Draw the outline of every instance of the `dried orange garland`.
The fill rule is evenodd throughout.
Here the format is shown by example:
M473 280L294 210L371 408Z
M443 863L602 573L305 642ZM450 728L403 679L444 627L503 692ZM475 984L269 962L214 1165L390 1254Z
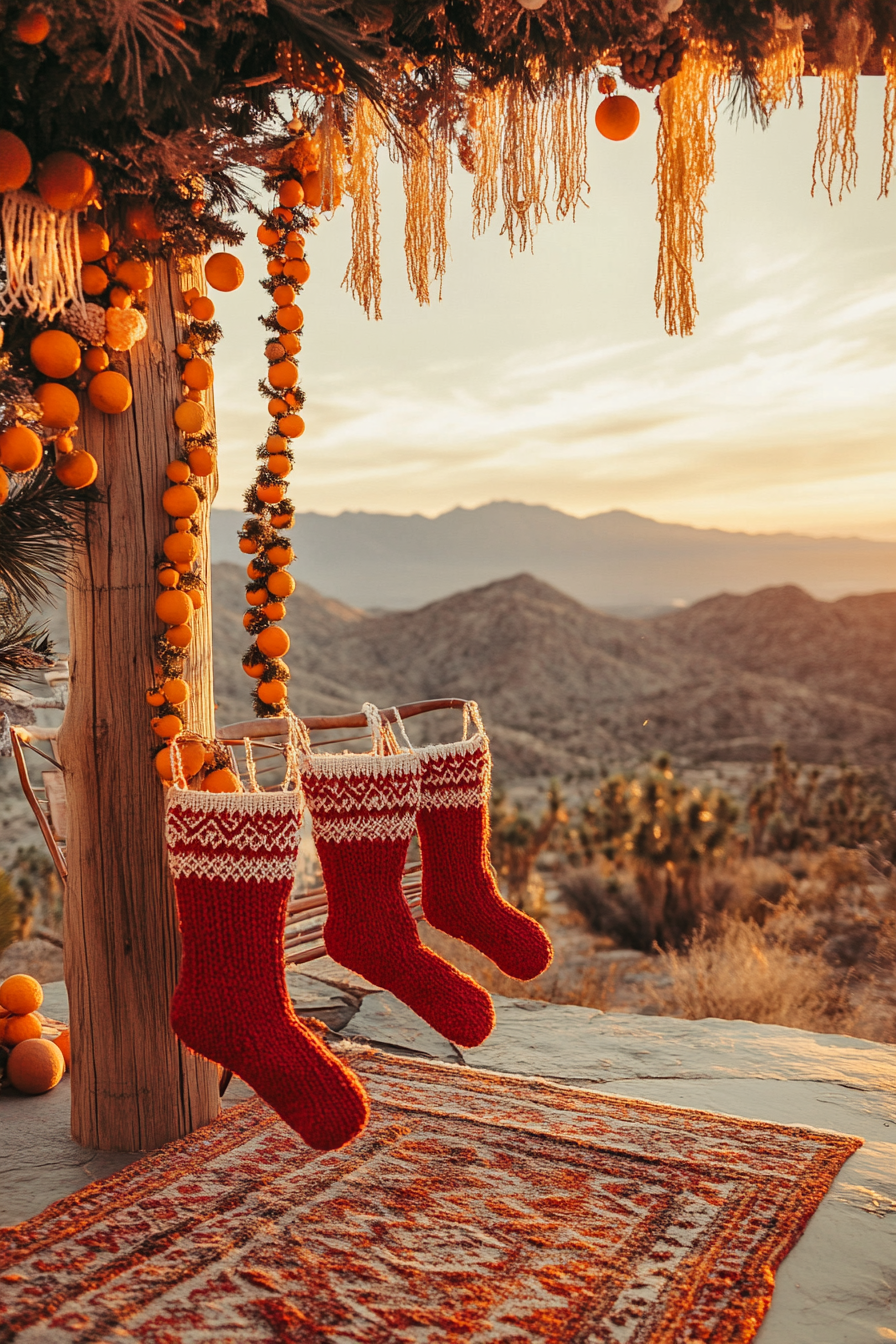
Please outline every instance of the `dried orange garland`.
M302 177L297 168L269 181L278 192L278 205L263 219L256 234L267 256L267 278L261 282L276 306L262 322L272 334L264 350L268 361L268 376L258 384L272 418L265 441L258 449L260 464L255 484L245 494L246 509L254 516L246 521L240 534L240 550L253 557L248 566L247 603L244 626L254 640L242 663L245 673L257 680L253 701L257 717L280 714L287 705L289 670L283 659L290 646L289 636L279 623L286 615L285 601L295 589L295 580L285 571L296 557L288 539L279 533L293 525L295 508L286 495L285 480L294 465L292 443L306 428L300 412L304 402L295 358L301 348L300 334L304 319L296 300L311 271L304 257L305 243L299 231L317 224L298 208L307 202ZM315 144L309 137L299 137L299 144L307 140L305 167L308 177L317 168Z
M193 287L183 295L190 314L188 338L174 351L180 361L184 397L172 416L185 441L178 456L165 468L169 484L162 495L162 507L173 522L173 530L165 539L157 576L162 589L155 602L156 615L168 628L156 641L156 682L146 693L147 702L158 711L152 720L153 732L167 743L155 756L156 770L167 783L180 774L187 780L206 770L203 789L213 792L240 792L241 784L230 766L229 753L221 744L185 730L185 713L192 689L183 674L193 635L191 625L194 613L204 604L204 582L195 569L200 547L197 517L205 495L202 482L216 471L216 444L202 399L211 388L214 376L210 357L222 331L214 320L214 302ZM209 258L205 267L207 282L217 290L234 290L243 280L242 266L236 257L223 252ZM178 749L172 753L171 743L176 740Z

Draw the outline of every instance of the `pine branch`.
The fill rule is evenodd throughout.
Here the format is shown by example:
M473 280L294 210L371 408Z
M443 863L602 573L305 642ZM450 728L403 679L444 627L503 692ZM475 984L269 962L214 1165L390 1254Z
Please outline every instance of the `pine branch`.
M64 582L64 575L79 542L79 525L83 521L86 505L101 496L94 487L76 491L63 486L50 467L46 466L26 475L14 478L6 504L0 510L0 586L5 592L7 602L17 610L42 604L49 596L51 587Z
M0 606L0 695L6 692L13 683L23 680L35 680L42 672L55 665L54 650L46 628L32 625L7 603Z

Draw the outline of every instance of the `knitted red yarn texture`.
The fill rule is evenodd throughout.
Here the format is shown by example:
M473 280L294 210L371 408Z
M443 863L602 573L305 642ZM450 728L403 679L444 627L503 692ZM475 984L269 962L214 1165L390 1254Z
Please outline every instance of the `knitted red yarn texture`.
M292 890L301 826L301 794L213 795L172 789L169 794L166 830L183 946L179 979L171 1004L171 1024L178 1037L192 1050L244 1079L313 1149L328 1150L343 1147L363 1129L370 1113L366 1093L355 1075L295 1015L286 989L283 948L286 906Z
M461 742L422 749L419 753L421 769L421 797L417 823L422 862L422 902L426 919L432 926L475 947L494 962L508 977L528 981L543 972L552 960L553 950L548 936L538 922L513 907L501 897L489 860L488 796L490 779L489 747L482 734Z
M329 910L323 936L328 953L340 964L395 995L448 1040L468 1048L481 1044L494 1028L495 1018L491 997L470 978L423 945L400 884L419 801L419 770L415 757L404 753L392 756L309 756L303 768L302 783L313 822L314 838L327 892Z

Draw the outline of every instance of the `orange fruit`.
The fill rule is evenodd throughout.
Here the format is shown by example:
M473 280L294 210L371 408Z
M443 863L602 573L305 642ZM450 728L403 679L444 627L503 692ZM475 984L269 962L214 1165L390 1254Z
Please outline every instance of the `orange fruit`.
M277 598L289 597L295 590L295 580L284 570L280 570L269 575L267 581L268 591Z
M260 652L267 657L273 658L282 657L289 651L290 641L288 634L280 627L275 625L267 627L258 633L256 642Z
M181 484L186 483L189 479L191 474L191 470L187 462L178 459L168 463L166 467L166 475L168 479L174 483Z
M284 619L286 614L286 608L282 602L268 602L262 608L263 614L271 621L278 621Z
M0 433L0 463L6 470L16 472L28 472L34 470L43 459L43 445L37 435L28 427L16 424Z
M168 704L179 705L184 703L190 698L190 686L186 681L180 678L169 678L162 684L162 691Z
M294 363L288 360L284 360L270 365L268 372L268 379L272 387L281 389L293 387L298 382L298 371Z
M61 379L69 377L75 373L81 364L81 349L72 336L65 332L57 330L46 330L34 337L30 344L30 355L32 362L41 373L52 379Z
M153 273L151 265L147 262L136 260L127 260L120 263L115 270L115 278L136 292L144 291L153 285Z
M192 640L192 631L189 625L184 624L174 626L168 629L165 637L169 644L182 649L186 649L190 644Z
M132 236L143 241L156 241L162 237L162 232L156 219L153 207L148 201L133 204L127 208L125 215L125 226Z
M189 388L201 391L211 387L214 377L212 366L207 360L196 357L188 361L183 370L181 376L183 381Z
M98 464L95 458L88 452L84 450L74 450L57 461L54 468L56 476L62 483L70 488L78 489L87 487L95 482L98 472Z
M198 321L203 322L208 322L213 319L215 312L215 306L213 301L207 296L200 296L191 304L191 316Z
M62 1051L54 1041L41 1039L28 1039L17 1045L12 1051L7 1062L7 1079L18 1091L28 1095L39 1095L47 1092L57 1085L65 1074L66 1062Z
M104 292L109 283L109 278L106 272L98 265L91 264L82 266L81 277L82 289L87 296L95 296Z
M96 346L90 346L85 354L83 362L86 368L93 373L98 373L108 368L110 360L108 354L102 347Z
M275 397L269 400L267 404L267 409L271 416L276 418L277 416L285 414L289 409L287 403L280 398Z
M622 141L633 135L639 126L640 114L637 102L627 96L614 94L604 98L597 108L595 115L595 123L599 132L606 138L613 141Z
M44 998L42 986L36 979L28 975L19 973L6 978L0 985L0 1006L10 1013L19 1014L28 1014L36 1012L40 1007Z
M290 274L299 284L305 284L310 277L310 264L303 258L295 258Z
M86 159L69 151L57 151L48 155L37 169L38 192L47 205L54 209L64 212L85 209L95 186L95 175L93 169Z
M183 731L183 724L180 718L174 714L168 714L155 719L152 724L154 733L161 738L169 739L175 737Z
M155 610L157 617L167 625L174 626L186 625L190 622L194 610L193 605L186 593L178 589L168 589L159 594L155 602Z
M4 470L0 466L0 507L5 503L9 495L9 480Z
M302 310L296 304L289 304L277 309L276 318L278 326L287 331L297 331L303 326L304 318Z
M295 559L295 553L293 549L290 545L274 544L267 549L266 556L270 563L279 567L286 566L292 564Z
M95 222L81 221L78 228L79 248L82 263L92 263L98 261L109 253L110 245L109 236L100 224Z
M282 434L290 438L300 437L304 432L305 428L305 424L303 419L300 415L292 413L281 417L278 422L278 427Z
M187 779L191 778L201 770L205 762L205 750L201 742L190 739L178 740L178 745L180 752L182 770ZM154 759L155 768L162 779L169 781L174 780L173 767L170 748L165 747L159 752Z
M215 469L215 460L212 454L207 448L198 447L191 450L188 455L189 466L193 474L200 477L212 475Z
M275 287L272 293L272 297L275 304L279 307L293 304L297 296L294 288L287 284L280 284Z
M40 1020L34 1012L18 1015L10 1015L3 1019L3 1044L9 1047L14 1046L25 1040L40 1038L42 1029Z
M130 383L124 375L113 370L107 369L95 375L88 386L88 396L93 406L104 414L121 414L131 406L133 399L133 391Z
M275 504L280 502L284 498L285 492L285 486L278 484L261 484L256 487L256 495L261 502L268 504Z
M23 141L11 131L0 130L0 192L17 190L24 186L30 176L32 164L31 155Z
M223 292L229 292L236 289L242 284L244 277L243 266L236 256L226 253L216 253L209 257L205 265L205 273L208 284L214 289Z
M56 382L48 382L36 387L35 396L42 409L41 423L49 428L68 429L77 422L80 410L77 397L70 389Z
M54 1038L53 1042L62 1053L67 1071L71 1069L71 1052L70 1033L69 1028L65 1028Z
M162 506L165 512L170 516L177 519L189 518L198 511L200 504L199 496L193 487L183 484L175 484L165 490L162 497Z
M257 689L259 699L264 703L270 705L277 705L286 701L288 692L286 684L279 680L275 679L267 682L261 682Z
M213 793L237 793L242 792L242 785L237 775L228 768L218 768L207 775L203 786L204 790Z
M15 27L16 36L24 43L30 45L36 45L42 43L50 33L50 23L46 14L39 10L30 10L18 18Z
M273 475L278 477L283 478L289 475L292 469L292 463L289 458L284 454L273 454L267 458L266 466L268 471Z
M187 435L194 435L200 433L204 429L207 417L204 408L195 401L184 401L176 409L174 413L174 419L177 426Z
M172 533L163 540L163 550L166 557L173 564L191 563L195 558L199 549L198 539L192 533Z
M278 196L280 205L289 208L293 208L301 204L304 199L304 194L302 183L294 179L289 179L281 184Z

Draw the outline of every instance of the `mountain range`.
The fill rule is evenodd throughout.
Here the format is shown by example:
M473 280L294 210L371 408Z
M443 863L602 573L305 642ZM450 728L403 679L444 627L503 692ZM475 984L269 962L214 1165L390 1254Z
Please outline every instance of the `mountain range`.
M786 533L758 535L661 523L619 509L579 519L545 506L497 501L474 509L456 508L435 518L352 512L329 516L313 513L298 514L291 538L298 557L294 573L319 592L338 595L343 602L363 609L407 610L525 571L585 604L620 615L644 616L691 603L722 591L737 594L793 583L821 600L891 588L896 580L896 543L839 537L817 538ZM213 509L211 515L212 558L217 562L242 563L236 537L245 515L236 511Z
M300 585L288 605L292 706L300 713L355 711L368 698L381 705L454 695L478 699L487 720L499 772L513 779L638 764L662 748L672 751L680 764L765 761L772 743L784 739L795 758L825 765L847 760L868 767L888 767L896 738L896 591L821 602L795 586L769 588L744 596L723 593L651 620L626 618L598 612L538 579L522 574L450 596L412 611L373 615ZM239 663L247 643L241 626L245 581L243 567L219 563L213 570L215 677L219 725L251 717L250 684ZM445 719L435 727L452 734L458 725Z

